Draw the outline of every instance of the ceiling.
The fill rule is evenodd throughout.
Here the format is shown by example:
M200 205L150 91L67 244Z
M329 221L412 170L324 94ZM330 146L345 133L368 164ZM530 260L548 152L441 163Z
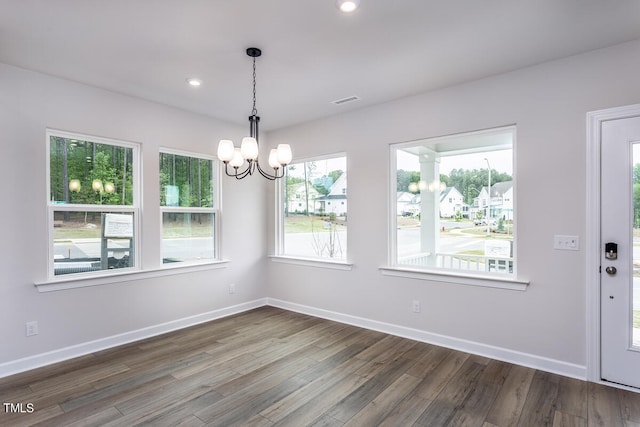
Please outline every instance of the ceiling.
M244 49L254 46L262 49L263 55L257 59L257 104L262 129L271 130L505 72L567 56L640 38L640 0L362 0L360 8L350 15L341 13L331 0L0 0L0 62L127 94L244 125L252 107L252 64ZM184 80L195 76L204 82L200 88L189 87ZM335 106L332 101L353 96L360 100Z

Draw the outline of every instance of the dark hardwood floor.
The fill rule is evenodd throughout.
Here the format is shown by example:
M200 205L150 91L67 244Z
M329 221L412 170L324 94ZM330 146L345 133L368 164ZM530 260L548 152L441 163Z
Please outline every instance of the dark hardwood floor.
M40 425L47 426L127 426L142 425L165 426L389 426L640 426L640 394L577 380L389 335L270 307L264 307L248 312L9 377L0 379L0 398L5 405L0 415L0 426Z

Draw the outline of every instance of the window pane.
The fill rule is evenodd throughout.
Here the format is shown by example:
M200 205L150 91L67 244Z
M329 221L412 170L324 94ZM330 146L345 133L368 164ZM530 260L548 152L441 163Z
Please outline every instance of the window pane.
M214 248L214 213L194 213L172 212L164 212L162 216L162 243L163 263L186 261L213 260L215 255Z
M134 217L133 213L119 213L70 211L54 211L53 247L54 253L54 275L58 275L134 267L134 235L133 231Z
M473 138L468 136L450 137L446 140L427 140L411 145L404 144L396 150L396 240L397 264L418 267L463 270L470 272L488 272L513 273L515 264L513 254L514 202L512 168L512 128Z
M283 187L284 212L283 225L284 232L283 241L283 255L337 259L346 259L347 247L347 186L346 157L338 157L293 164L287 167L287 173Z
M50 201L57 204L70 204L133 205L133 148L55 136L50 136Z
M205 159L160 152L160 177L161 195L160 206L201 207L213 207L213 160Z

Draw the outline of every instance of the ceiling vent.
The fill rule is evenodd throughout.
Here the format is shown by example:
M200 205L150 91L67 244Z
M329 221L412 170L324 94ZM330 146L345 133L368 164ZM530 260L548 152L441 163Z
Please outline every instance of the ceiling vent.
M340 105L356 101L360 100L361 99L357 96L350 96L345 98L333 101L332 100L332 104L339 105Z

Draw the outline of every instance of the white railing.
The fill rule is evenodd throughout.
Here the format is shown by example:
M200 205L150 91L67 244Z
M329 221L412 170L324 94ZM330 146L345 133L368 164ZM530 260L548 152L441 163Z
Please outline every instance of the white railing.
M514 258L510 257L504 257L443 253L436 253L435 267L462 270L513 273ZM433 259L430 253L422 253L403 257L398 259L398 264L403 265L420 266L424 267L433 266Z

